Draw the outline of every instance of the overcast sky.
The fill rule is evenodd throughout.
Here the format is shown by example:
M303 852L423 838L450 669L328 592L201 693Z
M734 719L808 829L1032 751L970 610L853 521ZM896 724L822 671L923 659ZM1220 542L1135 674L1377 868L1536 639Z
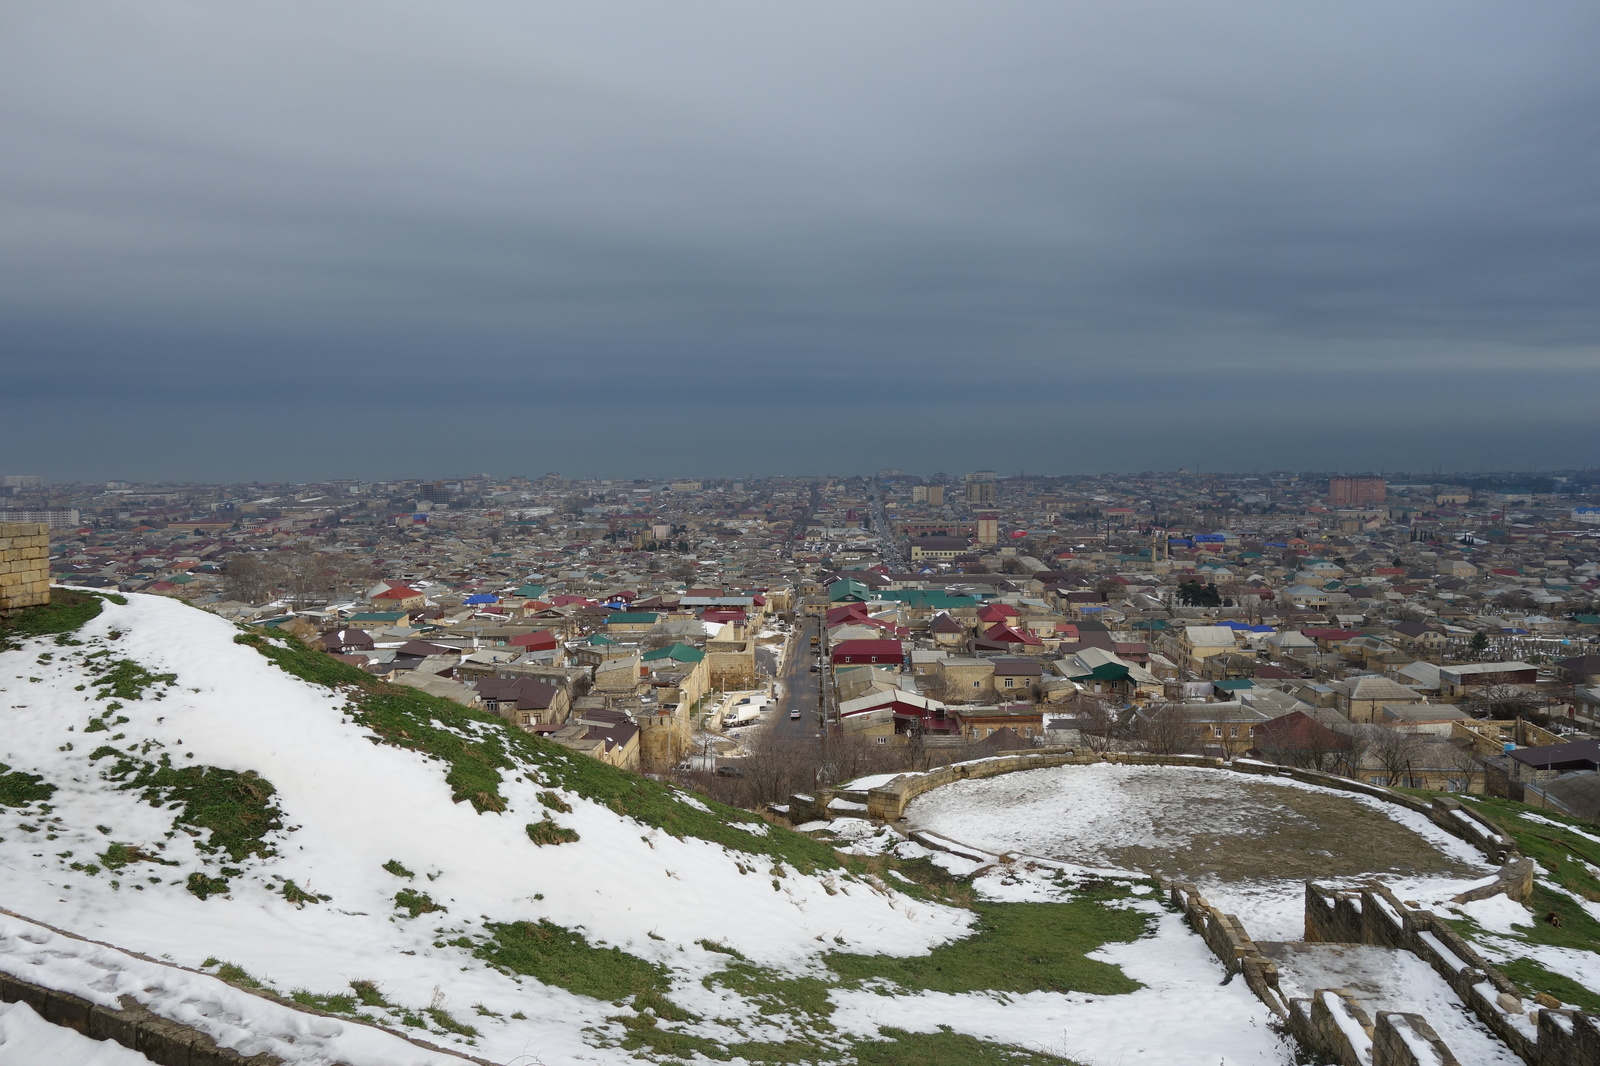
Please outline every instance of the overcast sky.
M1600 464L1600 6L1592 0L1284 3L1280 0L705 2L52 2L0 6L0 472L75 478L294 479L531 472L597 476L963 470L1532 468Z

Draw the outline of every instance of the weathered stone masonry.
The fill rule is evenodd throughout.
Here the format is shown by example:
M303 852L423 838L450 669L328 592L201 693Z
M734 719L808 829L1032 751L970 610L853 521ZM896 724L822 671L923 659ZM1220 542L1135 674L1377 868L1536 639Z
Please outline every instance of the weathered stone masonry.
M49 542L47 525L35 523L0 523L0 618L24 608L48 603L50 598L48 559Z

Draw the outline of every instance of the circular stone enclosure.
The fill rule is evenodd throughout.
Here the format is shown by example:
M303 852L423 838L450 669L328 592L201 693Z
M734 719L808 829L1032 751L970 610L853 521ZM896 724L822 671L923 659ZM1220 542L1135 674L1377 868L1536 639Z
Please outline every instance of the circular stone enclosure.
M905 819L912 828L934 831L971 846L997 852L1018 852L1084 865L1131 869L1178 880L1217 883L1343 878L1372 874L1474 878L1490 869L1472 846L1445 833L1423 816L1380 800L1289 781L1214 769L1100 764L1039 769L957 782L932 790L911 802Z

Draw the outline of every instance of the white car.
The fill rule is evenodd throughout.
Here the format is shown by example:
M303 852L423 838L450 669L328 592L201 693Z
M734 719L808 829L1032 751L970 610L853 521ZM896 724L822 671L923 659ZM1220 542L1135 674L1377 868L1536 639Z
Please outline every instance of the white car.
M799 720L802 715L800 709L792 709L789 714L789 718L792 720Z

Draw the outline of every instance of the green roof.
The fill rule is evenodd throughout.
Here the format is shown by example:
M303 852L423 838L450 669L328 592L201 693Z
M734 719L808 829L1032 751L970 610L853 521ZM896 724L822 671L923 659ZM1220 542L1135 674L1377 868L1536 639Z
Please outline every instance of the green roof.
M693 663L701 661L704 657L705 653L701 650L679 643L675 643L667 647L646 652L641 657L642 661L656 661L666 659L670 659L678 662Z
M520 597L537 599L541 599L545 596L547 591L546 586L542 585L529 583L524 585L517 589L514 595Z
M863 601L873 599L873 594L864 583L851 579L847 579L833 582L829 587L829 602L838 602L851 598Z
M1255 687L1253 681L1246 679L1239 680L1229 680L1212 682L1215 689L1231 692L1245 690Z
M615 646L617 642L601 633L597 633L587 638L586 643L592 645L604 645Z
M365 622L394 622L405 616L405 612L372 612L370 613L358 613L350 616L345 620L350 623Z
M958 609L977 606L978 602L975 598L962 595L954 595L942 590L932 590L914 589L882 592L878 595L882 600L900 602L915 608L928 608L940 610Z
M1132 623L1130 629L1139 630L1160 631L1168 628L1168 624L1166 620L1162 619L1151 619L1147 620L1143 620Z
M654 625L658 620L658 615L650 612L618 612L609 616L606 620L606 625L617 624L623 624L636 622L641 624Z

